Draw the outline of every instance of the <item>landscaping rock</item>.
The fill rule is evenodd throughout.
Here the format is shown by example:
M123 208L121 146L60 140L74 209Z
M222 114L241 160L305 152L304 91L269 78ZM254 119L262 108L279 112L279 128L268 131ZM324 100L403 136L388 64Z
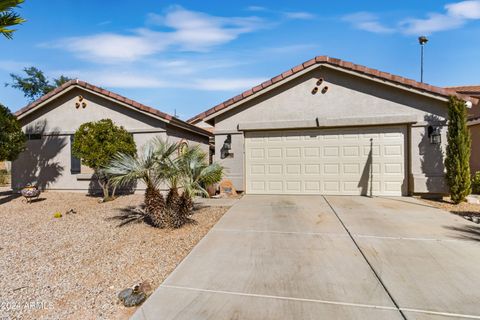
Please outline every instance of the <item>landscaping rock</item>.
M122 290L118 295L119 300L123 302L133 293L133 289L132 288L129 288Z
M148 281L146 281L142 282L139 286L139 290L145 293L146 294L148 294L153 290L152 287Z
M233 185L232 181L227 179L225 179L221 181L219 185L220 191L220 195L225 196L236 196L237 194L235 187Z
M480 204L480 200L479 195L470 195L466 197L466 199L467 203L474 204Z
M140 290L141 286L142 285L137 285L132 289L133 288L128 288L121 291L118 295L119 300L122 302L125 307L130 307L137 306L144 302L147 298L147 294L144 292Z
M136 292L138 293L133 293L125 299L123 303L125 307L132 307L137 306L141 304L146 300L147 296L144 292Z

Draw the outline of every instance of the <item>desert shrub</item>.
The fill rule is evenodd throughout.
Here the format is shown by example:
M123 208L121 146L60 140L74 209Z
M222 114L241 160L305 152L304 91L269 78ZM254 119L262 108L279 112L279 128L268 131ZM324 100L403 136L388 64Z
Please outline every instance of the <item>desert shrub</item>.
M467 124L467 114L465 102L457 97L452 96L449 98L448 115L447 145L445 162L446 172L446 178L450 191L451 200L457 204L465 200L465 197L471 192L471 186L470 165L469 167L471 142L470 133Z
M109 177L102 171L102 167L107 166L117 153L120 153L132 156L136 153L136 146L132 135L121 126L117 126L109 119L104 119L99 121L85 123L80 126L75 133L72 148L73 154L82 160L82 163L95 170L95 175L103 191L104 201L114 197L115 189L110 195L109 190L110 184Z
M480 194L480 171L478 171L472 176L472 180L471 184L472 188L472 193L476 194Z
M161 228L167 227L178 228L186 223L193 210L193 196L198 195L207 195L206 186L220 181L223 174L223 167L216 163L208 164L208 157L198 146L185 148L180 151L177 143L170 143L157 138L144 145L138 155L133 155L118 153L103 170L109 175L114 186L121 186L137 180L142 180L146 186L144 198L147 219L153 226ZM165 198L160 190L160 186L169 185L169 192Z
M11 113L9 109L1 104L0 105L0 161L8 160L12 161L16 159L21 152L25 149L26 137L21 128L21 126L18 122L15 116Z

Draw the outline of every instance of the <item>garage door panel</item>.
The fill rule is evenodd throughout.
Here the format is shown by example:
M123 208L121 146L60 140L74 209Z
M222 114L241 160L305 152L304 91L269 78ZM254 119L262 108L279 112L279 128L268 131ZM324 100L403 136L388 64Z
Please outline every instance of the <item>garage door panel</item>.
M246 172L247 193L274 194L341 194L350 195L369 194L372 190L374 195L401 195L406 193L405 172L405 149L406 127L401 126L393 127L379 127L315 130L247 132L245 136Z
M283 173L283 165L281 164L268 164L268 174L273 175L282 175Z
M326 157L338 157L340 153L339 151L339 147L337 146L327 146L323 148L323 156Z
M341 192L340 187L340 181L324 181L323 186L324 186L323 191L326 194L337 194Z

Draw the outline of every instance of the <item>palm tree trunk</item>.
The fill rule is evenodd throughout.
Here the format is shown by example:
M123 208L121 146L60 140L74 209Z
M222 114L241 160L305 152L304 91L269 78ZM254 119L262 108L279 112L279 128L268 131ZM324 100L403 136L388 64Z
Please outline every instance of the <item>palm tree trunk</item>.
M186 222L182 213L181 204L181 199L177 188L170 188L167 198L166 210L167 210L169 218L169 225L174 228L178 228L185 224Z
M167 224L167 220L165 214L165 201L163 196L158 188L152 187L147 187L145 194L145 204L146 208L147 216L153 226L160 228L164 228Z
M190 196L185 192L183 192L179 200L178 213L178 214L180 218L178 219L182 221L181 225L185 224L188 220L188 217L191 215L193 207L193 202Z

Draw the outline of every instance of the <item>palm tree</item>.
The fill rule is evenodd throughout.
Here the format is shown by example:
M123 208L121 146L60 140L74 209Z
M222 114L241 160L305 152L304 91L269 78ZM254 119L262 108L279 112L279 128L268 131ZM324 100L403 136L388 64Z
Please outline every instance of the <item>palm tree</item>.
M14 8L19 6L25 0L0 0L0 33L8 39L13 39L13 32L17 31L14 29L10 29L10 27L20 24L27 21L21 17L17 13L13 12Z
M157 138L144 145L137 157L121 153L117 154L108 166L104 170L111 178L112 184L117 187L121 187L140 180L146 185L145 198L145 204L147 217L154 226L159 227L164 227L169 224L168 217L165 213L165 199L160 191L159 186L164 183L169 174L172 163L171 159L177 148L177 144L164 141L159 138Z
M181 182L180 182L183 192L179 200L177 215L180 221L180 225L185 223L193 208L193 197L199 195L208 197L208 193L205 188L208 186L221 181L224 168L220 165L218 163L208 164L207 154L201 150L198 145L193 147L187 147L179 156L176 162L176 166L178 169Z

